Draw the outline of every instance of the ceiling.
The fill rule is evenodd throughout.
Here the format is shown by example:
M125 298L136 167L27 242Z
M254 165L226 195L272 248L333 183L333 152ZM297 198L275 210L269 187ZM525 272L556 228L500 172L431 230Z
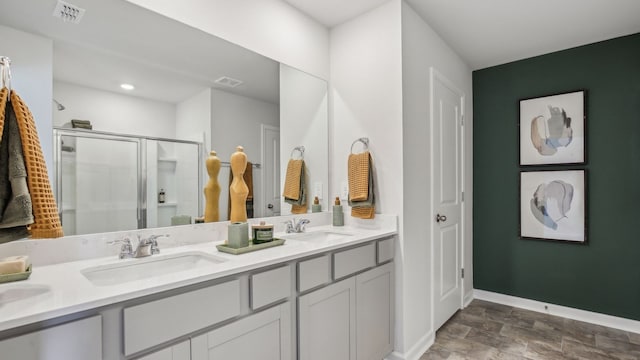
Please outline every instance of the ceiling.
M635 0L448 0L406 0L427 22L465 61L474 70L626 35L640 32L640 1ZM332 27L378 6L385 2L380 0L284 0L328 27Z
M2 10L0 14L0 24L53 39L54 43L53 65L54 79L103 90L173 103L181 102L206 89L212 87L273 103L279 103L279 63L226 41L122 0L73 0L67 1L87 10L79 24L66 23L52 15L57 0L24 1L20 0L2 0ZM215 80L223 76L241 80L244 84L232 89L216 84ZM127 92L118 86L122 83L131 83L137 87L133 92Z

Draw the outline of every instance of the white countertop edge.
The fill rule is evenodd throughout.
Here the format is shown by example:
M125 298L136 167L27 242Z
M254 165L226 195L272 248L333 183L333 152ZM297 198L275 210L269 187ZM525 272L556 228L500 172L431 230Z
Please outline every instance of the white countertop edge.
M31 278L38 278L37 273L45 274L50 270L54 272L67 272L74 276L68 277L69 281L81 279L78 285L46 284L39 282L29 283L31 279L21 282L0 284L0 332L18 327L59 317L90 310L141 297L213 280L248 272L256 269L307 257L375 240L397 235L397 229L365 229L349 226L337 228L330 226L317 226L309 232L325 230L353 233L354 235L339 243L319 245L314 243L304 243L300 241L288 240L290 247L286 247L287 243L281 246L240 255L235 255L218 252L214 246L222 242L209 242L166 249L160 254L174 254L189 251L200 251L230 260L214 269L204 272L197 270L186 271L176 279L171 279L174 274L109 286L95 286L80 273L81 269L114 262L113 257L84 260L35 268ZM50 304L42 303L36 304L30 309L20 309L20 304L25 303L30 299L18 300L8 306L2 304L1 295L8 290L19 289L27 285L50 287L52 297L63 297L62 304ZM65 295L65 291L74 293L78 296ZM14 310L18 313L11 314ZM284 255L276 255L284 252Z

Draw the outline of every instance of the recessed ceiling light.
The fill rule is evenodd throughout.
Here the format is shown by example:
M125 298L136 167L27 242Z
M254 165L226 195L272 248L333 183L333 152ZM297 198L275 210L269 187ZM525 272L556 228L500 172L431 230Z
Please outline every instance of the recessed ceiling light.
M134 90L135 88L135 86L131 84L124 83L120 85L121 88L125 90Z

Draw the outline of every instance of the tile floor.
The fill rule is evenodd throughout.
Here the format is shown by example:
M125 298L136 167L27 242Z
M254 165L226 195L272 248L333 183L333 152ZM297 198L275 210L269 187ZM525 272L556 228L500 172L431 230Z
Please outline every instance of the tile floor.
M640 360L640 335L620 330L512 307L479 300L475 300L466 308L456 313L436 334L435 344L419 360L444 359L528 359L532 360L575 359L600 360L601 359Z

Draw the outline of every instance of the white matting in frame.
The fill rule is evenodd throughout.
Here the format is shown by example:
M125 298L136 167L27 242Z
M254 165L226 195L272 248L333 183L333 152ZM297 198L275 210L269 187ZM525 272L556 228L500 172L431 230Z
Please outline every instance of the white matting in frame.
M520 100L519 109L520 117L519 121L520 165L582 164L586 163L585 126L586 119L585 108L586 91L581 90L560 94Z
M520 172L520 238L543 239L566 241L580 243L586 243L587 238L586 223L586 187L585 170L548 170L544 171L532 171Z

